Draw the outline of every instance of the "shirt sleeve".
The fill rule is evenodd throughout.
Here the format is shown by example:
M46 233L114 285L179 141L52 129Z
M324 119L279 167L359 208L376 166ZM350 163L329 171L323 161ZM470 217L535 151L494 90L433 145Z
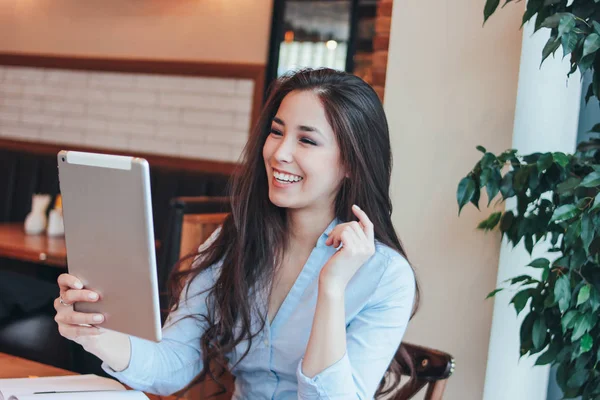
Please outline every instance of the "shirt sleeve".
M125 370L117 372L104 362L101 367L110 375L134 389L160 395L169 395L184 388L202 370L203 364L201 355L200 338L206 328L206 323L196 318L187 316L207 315L206 299L208 294L207 289L211 288L214 283L217 266L213 265L195 278L188 289L184 288L181 295L178 309L170 313L162 329L163 339L158 343L135 337L130 335L131 353L130 363ZM216 236L216 232L200 247L201 251Z
M299 362L296 373L298 381L298 398L303 400L314 399L372 399L403 338L412 310L415 294L415 279L412 269L404 257L399 255L390 258L375 293L363 310L351 321L346 330L347 350L342 358L312 378L305 376L302 371L303 359Z

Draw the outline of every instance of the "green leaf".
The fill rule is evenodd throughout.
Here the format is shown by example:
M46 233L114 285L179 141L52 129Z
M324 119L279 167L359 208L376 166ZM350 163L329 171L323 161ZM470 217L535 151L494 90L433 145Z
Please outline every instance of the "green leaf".
M517 315L522 311L530 297L534 294L533 293L532 289L526 289L519 292L514 296L510 302L510 303L514 304L515 309L517 313Z
M591 350L593 346L593 340L592 336L588 333L586 333L582 338L580 344L581 353L584 353Z
M568 220L578 215L580 211L575 205L571 204L567 204L557 208L552 215L551 222L557 221Z
M554 294L559 303L559 308L561 312L565 312L568 307L571 299L571 294L570 283L569 279L566 275L562 275L561 277L557 279L554 289Z
M478 145L477 147L476 145L476 149L483 153L486 153L486 149L482 146Z
M579 186L581 182L581 179L577 177L570 177L564 181L560 183L556 186L556 192L561 195L572 190L573 189Z
M489 293L486 297L486 299L493 297L499 292L503 290L503 288L498 288Z
M589 376L589 371L587 370L581 370L577 371L569 378L567 382L567 386L574 389L579 388L584 385L587 380Z
M563 153L561 152L554 152L553 155L554 160L561 166L564 167L569 164L569 157Z
M578 307L580 305L584 303L589 299L590 295L590 284L583 286L578 293L577 302L576 306Z
M581 74L585 73L592 65L595 58L595 54L590 54L586 56L581 58L578 63L578 66ZM589 87L592 89L591 93L593 94L593 88L591 83Z
M505 212L502 217L500 223L500 230L503 232L507 232L510 228L514 219L514 215L512 211L508 210L510 211Z
M527 265L535 268L545 268L549 267L550 263L550 262L548 259L544 258L539 258L535 260L534 260L530 263Z
M543 346L547 335L547 328L545 320L543 314L538 318L536 319L533 325L532 332L532 337L534 348L538 349Z
M542 51L542 59L540 65L541 66L545 60L546 59L547 59L549 55L554 54L554 53L558 48L561 44L561 40L559 38L551 37L550 37L546 43Z
M499 4L500 0L487 0L484 9L484 25L487 20L496 10Z
M600 49L600 36L596 33L591 33L585 40L583 48L583 57L595 52L599 49Z
M577 310L571 310L564 314L561 320L561 325L563 334L565 334L568 329L572 328L575 322L576 322L576 317L579 315Z
M556 358L557 355L560 348L555 342L551 342L549 346L547 351L540 356L536 361L535 365L544 365L552 363Z
M585 176L585 177L581 183L580 186L585 187L595 187L600 185L600 172L596 171L595 171Z
M538 174L540 174L551 166L554 161L552 153L545 153L538 159L537 164L538 170Z
M513 181L514 171L510 171L503 176L500 186L500 191L505 199L514 196L515 194L513 187Z
M592 219L589 213L584 213L581 219L581 237L584 247L586 254L589 253L589 248L594 238L595 232L595 227L592 221Z
M600 23L599 23L596 21L592 21L593 27L594 27L594 31L598 34L600 34ZM598 2L597 0L596 3Z
M499 186L502 180L502 177L498 169L492 169L491 174L487 182L486 187L488 198L488 207L499 192L500 188Z
M577 33L573 32L568 32L561 36L561 42L563 49L563 58L569 54L573 52L573 51L576 47L578 42L579 36Z
M573 332L571 340L574 341L578 340L580 338L592 328L591 323L591 318L590 314L586 314L577 319L573 328Z
M457 199L459 206L459 216L461 211L461 210L472 198L475 192L476 187L475 181L471 177L467 176L460 181L457 192Z
M486 220L481 222L478 226L478 229L491 230L493 230L500 220L502 213L503 212L495 212L490 215Z
M541 25L541 27L549 28L554 29L558 28L559 23L562 17L566 15L568 13L555 13L545 18Z
M572 14L568 13L564 15L560 18L560 19L558 27L558 37L562 37L565 33L569 33L576 26L576 22L575 18Z

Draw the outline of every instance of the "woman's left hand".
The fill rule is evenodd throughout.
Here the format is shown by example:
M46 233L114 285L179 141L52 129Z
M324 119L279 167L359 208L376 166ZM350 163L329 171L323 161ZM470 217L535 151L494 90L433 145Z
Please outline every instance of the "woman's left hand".
M345 290L348 283L361 266L375 253L375 245L373 224L364 212L358 206L354 205L352 209L360 222L354 221L337 225L330 233L325 245L333 245L336 249L340 244L344 244L327 262L320 272L320 284L336 290Z

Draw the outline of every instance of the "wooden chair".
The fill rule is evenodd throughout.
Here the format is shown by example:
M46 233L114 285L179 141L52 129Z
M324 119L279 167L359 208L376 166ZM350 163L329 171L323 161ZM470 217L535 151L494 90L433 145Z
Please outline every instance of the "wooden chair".
M441 400L448 379L454 371L455 362L452 356L440 351L408 343L402 343L395 356L403 371L402 375L410 377L407 381L401 381L401 386L385 398L392 400L409 400L423 389L426 390L424 400ZM220 211L228 211L228 203L226 198L203 198L179 198L174 200L174 204L179 204L181 209L189 211L189 213L183 213L182 217L179 255L184 256L195 250L223 221L227 215L227 212L210 213L197 213L199 211L216 208ZM191 389L184 398L190 400L207 399L208 395L219 391L219 387L213 382L205 382ZM233 388L233 377L229 373L222 379L229 392L210 399L223 400L230 399ZM410 369L406 359L410 360L411 364L415 366L415 372L413 376L410 375ZM215 202L224 202L221 207L215 207ZM181 266L186 269L190 264ZM188 205L182 207L184 203Z

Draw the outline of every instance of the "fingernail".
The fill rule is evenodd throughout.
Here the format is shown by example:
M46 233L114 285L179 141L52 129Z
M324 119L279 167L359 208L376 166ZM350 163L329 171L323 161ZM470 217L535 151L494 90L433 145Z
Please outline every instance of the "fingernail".
M355 204L352 206L360 210L360 207Z
M82 289L83 287L82 283L80 282L75 282L74 286L75 286L76 289Z
M98 298L98 294L94 293L90 293L89 296L90 299L94 300Z
M94 321L97 322L101 322L103 320L103 316L101 315L95 315L93 318Z

